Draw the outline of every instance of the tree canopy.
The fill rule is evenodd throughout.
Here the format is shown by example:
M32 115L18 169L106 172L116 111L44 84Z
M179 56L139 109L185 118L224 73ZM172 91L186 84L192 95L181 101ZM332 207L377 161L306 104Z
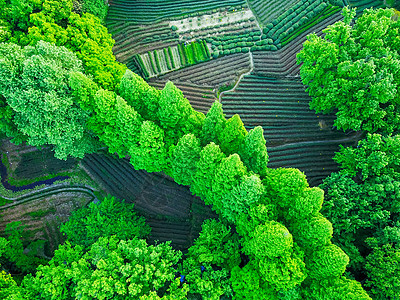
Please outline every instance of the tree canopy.
M335 23L324 30L325 36L321 38L315 34L309 35L300 52L297 56L298 63L302 63L300 70L301 77L312 99L310 107L318 112L328 113L335 112L337 117L334 124L340 129L364 130L370 132L379 132L390 133L398 129L400 124L400 41L398 35L400 20L396 20L393 9L368 9L354 21L355 11L345 7L343 11L344 20Z

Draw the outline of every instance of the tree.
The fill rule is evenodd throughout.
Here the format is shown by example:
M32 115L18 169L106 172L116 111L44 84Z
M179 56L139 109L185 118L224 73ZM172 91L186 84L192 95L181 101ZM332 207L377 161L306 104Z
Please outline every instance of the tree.
M261 126L258 126L249 131L249 132L246 136L243 144L239 148L239 154L244 164L248 169L248 170L258 174L261 176L265 176L267 171L267 165L269 157L268 157L266 145L266 141L263 134L263 130Z
M140 135L138 144L131 144L129 150L130 160L132 165L137 169L143 169L149 172L158 172L167 170L167 153L164 141L164 131L158 126L151 121L144 121L141 126L140 131Z
M119 87L119 93L127 102L131 106L136 110L142 115L144 119L153 121L160 125L157 116L157 112L159 108L160 95L161 93L160 91L146 83L141 77L127 69L124 75L121 79Z
M120 240L114 236L109 237L102 237L90 247L88 251L84 251L81 246L73 246L69 243L61 245L48 265L39 267L35 276L25 276L23 283L27 299L71 299L80 297L94 299L137 299L154 291L162 293L161 289L169 282L173 280L176 272L175 266L182 256L181 252L173 250L169 243L164 243L156 245L147 245L146 241L135 238L131 240Z
M261 202L261 198L265 192L265 189L258 175L244 175L236 186L233 186L232 189L225 194L222 203L223 208L222 211L222 216L232 223L236 223L240 219L240 215L244 214L248 214L250 207L255 206Z
M192 111L189 101L184 97L182 92L169 80L161 92L160 99L160 104L159 109L157 115L162 127L170 131L174 131L178 137L179 131L182 130L178 127L183 125Z
M182 273L189 284L190 294L195 295L201 295L203 299L220 299L221 296L231 296L232 292L229 280L229 273L231 269L239 265L240 261L239 246L239 240L238 235L231 232L231 228L216 220L211 219L204 221L199 237L195 240L194 245L189 248L187 256L182 267Z
M226 126L220 133L218 137L222 151L227 155L239 152L239 148L244 141L247 132L245 128L243 123L238 115L236 114L226 122Z
M86 207L81 208L73 212L66 223L60 226L60 231L66 236L68 241L73 245L80 245L87 249L101 237L110 237L114 234L118 239L127 240L135 237L144 238L150 233L150 227L146 224L144 218L138 216L133 209L134 205L120 202L113 197L106 197L100 202L96 203L92 202Z
M343 276L338 278L331 278L319 280L312 281L310 285L302 289L302 292L304 299L321 300L340 300L344 299L353 300L372 300L368 295L363 289L360 283L354 280L347 279Z
M196 164L200 157L200 153L201 149L199 140L192 134L187 134L180 138L176 147L174 148L172 157L171 166L172 174L175 180L178 184L189 185L193 183L193 177L196 171Z
M217 167L214 180L212 183L212 194L210 194L211 200L206 200L213 205L213 209L219 213L221 213L224 207L223 200L227 191L232 190L233 187L238 185L241 179L245 174L247 170L240 159L239 155L234 154L227 157L223 158L219 166Z
M383 269L390 270L395 260L395 251L391 251L392 246L395 250L400 244L399 234L400 208L398 197L398 191L400 187L400 176L398 162L400 140L398 136L390 136L384 137L377 134L368 134L365 140L359 141L357 148L350 147L346 148L342 147L339 153L335 154L335 160L341 164L342 170L325 179L322 187L326 192L326 198L321 212L333 223L333 242L344 250L350 258L349 272L358 278L365 278L368 285L374 287L371 296L383 299L388 297L388 290L396 290L396 285L400 278L395 272L390 275L390 280L383 280L387 275L381 273ZM387 250L388 255L384 254Z
M102 0L86 0L82 1L82 12L87 13L93 14L95 16L100 19L101 23L103 24L105 23L105 19L107 15L108 11L108 7L106 3Z
M311 278L320 280L334 277L338 277L344 273L349 262L349 257L337 246L333 244L329 244L324 246L313 252L307 260L307 264L308 274Z
M226 121L225 116L222 109L222 105L219 101L215 101L209 110L206 116L202 130L200 134L202 145L206 145L212 142L217 143L215 144L220 144L218 137L226 125Z
M110 153L117 153L121 158L127 156L130 145L139 143L139 133L142 123L142 118L133 108L127 105L126 101L111 91L99 90L94 97L95 105L95 112L89 121L89 129L93 130L102 142L108 146Z
M374 296L374 299L395 299L400 297L400 290L396 287L400 286L400 277L395 275L400 273L400 249L392 244L384 244L384 245L375 247L371 253L367 257L365 266L368 276L366 284L367 287L371 288L371 296Z
M196 163L196 171L193 177L193 183L190 188L195 194L203 199L207 205L211 204L212 192L212 186L215 179L215 175L220 164L222 160L225 156L223 152L221 151L219 146L212 142L207 145L201 150L199 159Z
M0 27L3 23L5 29L3 35L0 34L0 43L1 41L1 35L5 41L10 41L18 44L22 46L30 45L34 45L42 40L47 42L54 43L58 46L64 46L75 53L82 62L85 72L93 76L93 80L102 88L112 90L117 86L127 67L117 62L113 54L112 49L114 42L107 30L101 23L99 19L91 14L85 13L81 16L72 12L73 0L46 0L42 1L28 0L5 0L0 5L1 10L5 10L5 14L0 14Z
M395 12L391 9L365 10L363 14L352 23L356 11L344 7L343 12L344 20L331 25L323 32L327 34L322 38L314 34L308 36L303 48L297 56L298 63L302 63L300 73L303 83L307 86L307 90L312 98L310 107L318 112L329 113L337 110L335 124L339 129L365 130L371 132L381 132L390 133L396 130L400 124L399 90L400 78L400 48L397 40L398 22L391 18Z
M34 47L28 46L24 48L11 44L0 44L0 52L4 54L4 58L0 63L0 78L4 78L0 84L0 93L10 107L4 109L4 120L11 120L16 126L9 126L13 129L6 128L6 134L12 134L16 132L17 139L21 140L23 135L31 146L39 146L50 144L54 146L55 156L61 159L65 159L69 156L80 157L97 149L97 143L87 130L87 122L89 118L89 114L74 103L68 83L70 72L81 70L81 63L75 55L63 47L59 47L45 42L40 42Z

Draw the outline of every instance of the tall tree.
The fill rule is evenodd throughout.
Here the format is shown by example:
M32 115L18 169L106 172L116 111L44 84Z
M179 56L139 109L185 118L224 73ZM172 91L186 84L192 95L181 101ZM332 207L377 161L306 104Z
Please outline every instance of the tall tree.
M87 130L87 123L90 114L74 103L68 83L70 72L82 71L82 65L76 55L64 48L41 41L35 47L29 46L24 48L11 44L1 44L0 48L3 58L0 62L0 98L4 98L10 108L3 107L3 122L7 123L11 119L16 126L5 127L6 134L16 134L17 139L21 140L24 136L30 145L37 146L49 144L54 146L55 156L61 159L65 159L69 156L80 157L97 149L96 141Z
M183 94L172 82L168 81L165 86L161 93L160 98L159 104L160 104L157 114L159 120L162 127L166 130L167 136L166 135L167 141L166 141L168 146L176 143L181 136L185 133L183 130L188 118L192 113L193 109L190 104L188 100L184 98Z
M178 184L189 185L193 183L193 178L196 171L196 165L200 157L200 153L201 149L199 140L192 134L187 134L180 138L177 145L173 151L171 164L172 174L175 180Z
M130 145L138 143L139 139L139 133L142 123L142 118L133 108L127 105L126 101L111 91L99 90L95 96L95 113L90 119L89 124L89 128L95 132L99 137L100 141L107 145L111 153L117 153L121 158L126 156L128 153Z
M215 101L209 110L206 116L202 130L200 136L202 143L202 145L206 145L211 142L218 144L220 144L218 137L221 133L221 131L225 128L226 124L226 120L222 109L222 105L219 101Z
M239 148L239 154L244 164L248 169L248 170L258 174L261 176L265 176L267 171L267 165L269 157L268 157L266 145L266 141L263 134L263 130L261 126L257 126L249 131L244 140L244 142Z
M121 96L126 100L129 105L133 107L142 115L144 119L153 121L154 122L158 122L157 113L159 106L160 96L161 92L147 83L139 76L127 69L124 75L121 80L119 87L119 92Z
M308 36L303 48L297 56L298 63L302 63L300 73L303 83L307 86L307 90L312 98L310 107L318 112L329 113L337 110L335 124L340 129L365 130L371 132L383 132L390 133L398 129L400 124L400 49L398 39L398 33L399 21L393 18L395 12L391 9L365 10L363 14L353 22L355 11L345 7L343 11L344 21L339 21L324 30L325 36L321 38L314 34Z
M164 138L164 131L157 125L150 121L145 121L141 124L139 142L135 144L131 144L129 150L129 154L131 157L131 162L133 166L137 169L143 169L149 172L156 172L165 171L167 167L167 152L165 147Z
M220 133L218 137L222 151L227 155L240 152L238 151L243 142L247 134L247 132L242 121L241 120L239 115L236 114L230 118L226 123L225 127Z
M204 200L206 204L211 204L212 192L212 186L215 179L215 175L223 158L225 158L224 154L221 150L219 146L212 142L201 150L199 159L196 164L196 171L194 175L194 181L190 188L192 192L193 192Z

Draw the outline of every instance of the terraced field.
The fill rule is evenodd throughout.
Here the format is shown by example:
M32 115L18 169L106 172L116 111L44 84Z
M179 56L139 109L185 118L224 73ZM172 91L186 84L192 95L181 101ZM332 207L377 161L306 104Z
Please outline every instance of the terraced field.
M253 53L254 65L254 72L255 74L268 77L299 76L299 70L300 66L296 64L296 54L302 49L302 45L306 39L307 35L311 33L315 33L318 35L323 35L322 30L338 21L343 19L341 13L337 12L313 27L307 30L297 37L284 47L276 52L270 51L257 51Z
M298 1L299 0L286 0L288 1L274 0L269 1L261 0L249 0L248 2L250 7L253 11L257 18L261 24L267 24L271 20L276 18Z
M270 78L253 75L248 75L243 78L233 92L224 93L221 100L225 112L228 118L237 113L241 118L248 130L257 126L263 126L270 157L270 167L294 167L306 172L309 180L315 184L320 183L321 179L338 169L336 165L332 160L333 153L338 150L341 143L354 143L358 136L355 132L343 133L332 127L335 116L316 114L308 108L311 99L305 91L300 79L284 79Z
M211 209L205 206L203 202L192 194L187 187L176 184L173 180L165 175L156 173L150 173L135 170L128 160L124 159L117 159L108 155L93 154L86 156L82 162L87 171L100 183L105 191L127 202L135 204L135 208L145 217L147 221L152 227L151 239L161 241L172 240L173 246L184 249L189 246L193 241L193 237L197 236L203 220L215 216ZM201 215L194 216L193 211L201 211Z
M341 19L338 7L332 7L329 0L290 0L286 1L268 0L223 0L219 1L203 0L111 0L106 24L115 41L114 52L118 60L126 64L131 69L147 78L151 85L161 89L167 80L173 81L197 110L206 113L219 94L227 117L239 112L248 130L260 124L264 128L270 159L269 167L295 167L307 173L310 185L318 185L324 177L337 170L337 166L331 159L340 144L353 146L360 137L356 132L339 132L332 126L334 117L314 114L308 107L310 99L299 80L299 67L296 63L296 56L309 33L322 34L323 29ZM86 156L81 165L101 187L102 191L133 203L152 227L151 239L160 241L173 240L173 245L181 249L186 249L197 235L204 219L216 216L199 198L193 196L187 187L177 185L167 176L134 170L127 159L116 159L102 153ZM17 199L1 208L3 217L0 229L6 222L19 219L26 223L32 238L46 239L55 238L48 243L45 253L50 253L62 238L56 229L72 210L94 200L94 194L74 188L60 190L55 186ZM39 157L30 149L25 149L15 156L8 156L9 168L18 178L31 179L41 174L69 170L77 161L61 162L59 166L46 155ZM180 54L178 44L201 43L213 56L206 62L194 59L193 63L186 63L184 53ZM359 13L365 8L383 6L383 1L362 0L358 1L344 1L357 8ZM142 66L147 56L146 67Z
M92 189L86 186L68 186L61 184L49 187L18 197L9 199L13 202L0 207L0 231L3 231L8 223L15 221L21 221L25 227L26 239L31 240L46 240L44 255L51 256L53 252L64 239L58 228L62 223L66 222L72 211L77 209L96 199Z
M194 109L203 113L206 114L213 103L217 99L214 90L213 86L202 85L198 85L186 82L174 84L182 91L184 95L190 102ZM159 80L155 81L148 82L153 86L159 89L161 89L165 86L166 80Z
M122 20L140 24L153 23L163 20L194 14L198 14L221 8L230 7L238 7L245 6L246 4L245 0L221 0L217 1L207 0L140 0L136 1L124 0L113 0L110 7L107 18L109 20Z
M159 78L163 80L170 80L177 83L185 82L194 83L198 85L206 85L216 87L220 87L234 82L238 79L239 75L250 70L251 66L250 58L248 53L238 53L213 60L185 68L165 75Z

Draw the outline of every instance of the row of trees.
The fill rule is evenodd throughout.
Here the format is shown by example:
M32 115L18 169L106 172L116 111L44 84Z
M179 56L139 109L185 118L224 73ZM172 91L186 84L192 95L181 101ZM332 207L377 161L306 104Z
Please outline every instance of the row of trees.
M35 47L28 46L23 49L10 43L1 47L12 47L14 53L34 53L35 60L59 52L65 54L52 56L58 69L67 69L59 80L72 106L88 117L80 120L88 136L98 137L98 142L106 144L112 153L116 152L122 157L130 154L135 168L151 171L163 171L173 177L177 183L190 185L192 191L200 196L220 214L222 220L236 227L243 253L248 261L243 268L237 263L215 263L207 261L207 254L204 261L189 261L184 268L189 283L189 293L201 293L206 299L231 293L238 299L265 295L265 299L273 299L287 294L306 295L315 299L326 289L332 289L332 299L340 299L350 290L354 290L354 299L369 299L358 283L341 278L349 259L341 249L331 244L332 226L319 212L323 198L322 190L309 188L304 174L294 169L267 169L268 158L262 127L253 128L248 134L238 115L226 120L220 103L216 102L206 116L193 110L188 101L172 83L168 82L162 92L152 88L137 75L127 70L119 85L118 93L102 89L90 78L76 68L62 65L61 59L68 63L64 57L69 51L41 41ZM33 135L37 131L48 132L52 123L47 121L54 114L45 114L48 110L46 101L53 102L53 109L57 112L57 98L46 95L36 101L41 104L34 107L43 117L34 120L39 126L26 133ZM5 92L14 82L26 77L35 85L42 84L35 80L40 72L29 73L28 68L25 75L14 75L16 79L2 81L2 95L14 113L14 119L26 117L12 102L13 96ZM189 266L201 264L211 275L214 268L224 264L223 271L210 277L211 284L204 286L194 274ZM90 257L79 249L77 256L93 265ZM68 293L83 292L80 288L73 288L68 284ZM47 88L55 95L58 88L54 83ZM46 92L46 85L37 87L37 93ZM84 277L67 279L85 282L90 279ZM65 245L64 251L77 251L71 245ZM57 263L44 268L65 268ZM45 61L37 67L45 69L50 64ZM4 75L10 64L4 62L2 68ZM65 125L69 118L64 113L65 120L57 120ZM341 285L341 293L330 284ZM41 290L40 283L30 291ZM237 258L239 245L233 247ZM28 115L32 105L25 105ZM30 56L22 54L22 62ZM98 243L109 243L109 240L99 240ZM69 155L75 153L65 150L64 154ZM318 279L327 278L322 284ZM26 130L20 124L18 130ZM48 298L44 295L35 297Z

